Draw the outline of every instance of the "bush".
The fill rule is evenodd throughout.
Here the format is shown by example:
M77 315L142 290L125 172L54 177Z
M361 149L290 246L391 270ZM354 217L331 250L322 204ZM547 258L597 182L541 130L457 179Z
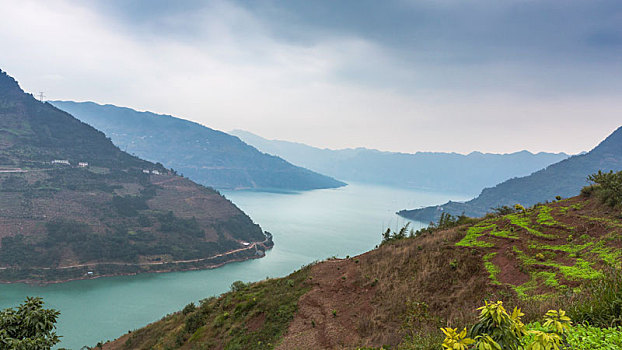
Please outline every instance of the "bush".
M586 194L590 191L595 192L602 201L612 207L617 207L622 205L622 171L616 172L611 171L606 174L599 170L599 172L588 176L588 180L593 182L597 186L589 186L591 190L582 190L582 194Z
M441 328L446 337L442 344L444 349L466 350L470 349L503 350L539 350L558 349L563 342L571 325L571 321L564 311L549 310L545 315L544 319L543 330L530 330L522 323L521 318L524 314L516 307L510 315L504 308L501 301L491 303L487 302L480 308L481 312L477 322L468 333L465 327L461 332L456 328Z

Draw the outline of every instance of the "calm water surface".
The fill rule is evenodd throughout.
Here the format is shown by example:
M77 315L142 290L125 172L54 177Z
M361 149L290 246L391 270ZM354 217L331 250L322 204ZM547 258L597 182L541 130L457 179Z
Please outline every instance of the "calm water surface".
M344 188L312 191L292 194L256 192L224 192L225 196L233 201L267 231L273 233L275 246L264 258L250 261L229 264L217 269L211 270L117 277L80 281L44 286L33 286L21 284L0 285L0 309L17 305L27 296L42 296L47 306L62 311L58 326L58 334L64 336L61 346L77 350L84 345L93 346L99 341L116 338L130 330L143 326L181 308L188 303L227 291L232 282L238 280L253 281L286 275L308 263L333 256L342 257L359 254L371 249L380 242L380 235L387 227L398 228L407 222L393 213L398 210L442 203L450 199L457 200L468 199L462 195L421 192L411 190L359 184L352 184ZM424 224L413 222L413 226L416 230Z

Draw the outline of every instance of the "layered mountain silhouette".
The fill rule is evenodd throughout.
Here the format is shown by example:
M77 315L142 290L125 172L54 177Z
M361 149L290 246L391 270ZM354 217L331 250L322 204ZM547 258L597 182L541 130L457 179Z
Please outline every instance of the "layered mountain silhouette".
M55 281L106 275L212 267L230 261L262 256L265 249L271 246L271 240L246 214L214 190L197 184L157 164L143 160L120 150L101 132L47 103L40 102L22 90L14 79L0 70L0 281Z
M347 181L370 183L426 190L452 192L476 196L481 190L513 177L524 176L568 157L565 153L541 153L535 154L525 151L508 154L490 154L475 152L465 155L455 153L419 152L413 154L388 152L362 148L337 150L321 149L298 143L276 140L269 140L242 130L235 130L230 132L262 151L279 156L294 164Z
M569 197L577 195L583 187L588 184L587 177L599 170L606 171L617 171L622 170L622 126L616 130L596 147L588 153L574 156L547 167L528 176L510 179L491 188L484 189L479 196L467 202L449 202L443 205L411 210L402 210L398 214L407 218L422 221L437 221L443 211L454 215L463 214L474 217L482 216L493 209L504 205L511 206L518 203L527 206L555 199L556 196Z
M342 187L346 183L291 164L281 158L263 153L234 136L209 128L199 124L167 115L162 115L109 105L101 105L91 102L52 101L53 105L70 113L82 121L106 133L118 147L139 157L163 164L202 184L220 189L300 190Z

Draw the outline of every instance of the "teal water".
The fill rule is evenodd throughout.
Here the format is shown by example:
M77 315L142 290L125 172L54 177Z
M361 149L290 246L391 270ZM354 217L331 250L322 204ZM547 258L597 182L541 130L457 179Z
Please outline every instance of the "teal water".
M99 341L117 338L128 331L145 325L181 308L188 303L225 292L234 280L255 281L270 277L284 276L311 262L333 256L341 257L357 255L374 248L380 241L380 235L387 227L398 228L407 222L394 214L397 210L441 203L451 200L468 199L461 195L423 192L388 187L352 184L343 188L294 193L236 192L223 192L227 196L266 230L274 234L275 247L262 259L229 264L217 269L211 270L116 277L71 282L45 286L35 286L20 284L0 285L0 309L17 305L27 296L42 296L47 306L61 311L57 334L64 336L61 346L76 350L85 345L93 346ZM425 225L413 221L412 226L416 229Z

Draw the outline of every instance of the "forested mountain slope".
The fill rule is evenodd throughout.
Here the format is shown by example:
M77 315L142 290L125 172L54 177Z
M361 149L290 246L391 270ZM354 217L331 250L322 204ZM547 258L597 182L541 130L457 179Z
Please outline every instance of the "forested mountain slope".
M77 118L106 133L118 147L130 153L155 162L160 162L167 167L172 168L193 180L204 185L222 189L307 190L345 186L343 182L291 164L281 158L263 153L234 136L185 120L166 115L161 115L148 112L139 112L131 109L109 105L101 105L91 102L51 101L53 105L72 114Z
M248 216L217 192L173 173L161 165L145 161L121 151L101 132L47 103L42 103L23 91L14 79L0 70L0 281L24 280L42 282L131 273L212 267L229 261L258 257L273 243Z

